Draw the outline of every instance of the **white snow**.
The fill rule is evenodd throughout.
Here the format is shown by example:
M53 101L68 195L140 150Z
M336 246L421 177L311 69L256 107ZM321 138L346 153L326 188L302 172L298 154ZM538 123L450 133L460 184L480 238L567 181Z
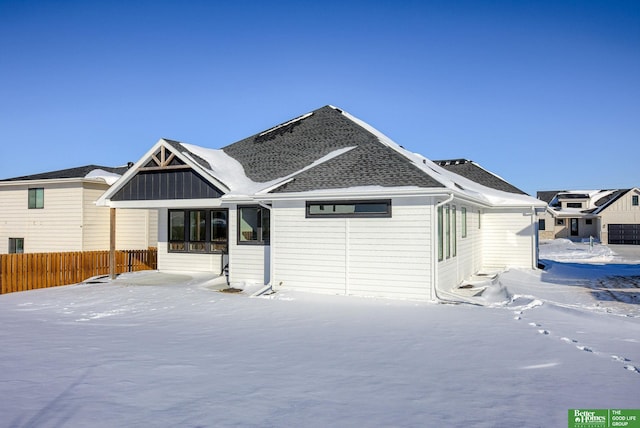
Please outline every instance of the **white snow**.
M309 169L319 165L345 153L356 147L347 147L335 150L320 158L303 168L289 175L266 182L255 182L246 176L243 166L235 159L227 154L221 149L210 149L190 144L181 143L185 148L208 162L211 167L211 174L218 179L229 188L230 192L224 195L223 199L233 198L239 196L251 196L255 194L267 192L274 188L283 184L290 180L295 176ZM296 119L299 120L303 117Z
M638 408L640 388L640 316L638 294L640 267L636 258L623 258L605 246L553 241L540 246L548 270L510 270L499 275L499 285L507 290L507 299L482 306L320 295L281 291L267 297L249 298L250 290L235 295L217 291L223 282L201 274L144 272L121 275L117 280L0 295L0 425L12 427L223 426L288 427L416 426L533 427L566 426L568 408Z
M121 177L121 175L100 169L94 169L87 174L84 178L101 179L107 183L107 184L112 185Z

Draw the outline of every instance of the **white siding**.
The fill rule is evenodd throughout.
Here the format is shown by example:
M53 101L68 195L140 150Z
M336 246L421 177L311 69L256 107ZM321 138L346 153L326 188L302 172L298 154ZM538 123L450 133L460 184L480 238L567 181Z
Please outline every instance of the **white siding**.
M486 209L482 217L483 251L484 266L488 268L497 268L516 267L529 268L534 267L535 226L533 222L537 221L536 217L532 210L514 209Z
M431 243L430 209L426 197L421 200L394 199L392 203L392 218L305 218L305 201L275 202L272 214L272 227L274 231L272 243L275 268L273 285L329 293L417 298L425 299L429 298Z
M237 213L236 206L229 206L229 279L231 283L239 283L244 282L263 285L269 282L270 247L262 245L238 245L237 240Z
M0 202L2 209L0 236L3 252L8 252L8 238L24 238L24 250L29 253L46 252L80 251L82 245L82 188L77 184L66 183L62 184L36 185L31 187L44 187L44 209L28 209L28 185L5 187L0 192Z
M78 183L54 183L0 187L0 204L2 208L0 220L0 252L4 253L8 252L8 238L24 238L25 248L27 253L105 250L109 250L109 208L95 207L95 201L109 186L99 183ZM117 249L144 249L157 244L156 213L145 210L118 210L117 221ZM28 209L28 187L44 187L44 209Z
M450 258L446 258L446 249L444 260L438 263L438 289L450 290L458 285L465 279L483 268L482 234L479 228L479 220L478 207L457 201L448 204L452 213L454 206L456 210L455 223L456 229L457 253L455 257L452 252ZM463 237L463 221L462 208L466 208L467 212L467 232L466 237ZM453 228L453 214L451 216L452 230ZM434 209L434 216L437 215ZM437 257L437 251L434 256ZM453 232L451 238L453 240Z

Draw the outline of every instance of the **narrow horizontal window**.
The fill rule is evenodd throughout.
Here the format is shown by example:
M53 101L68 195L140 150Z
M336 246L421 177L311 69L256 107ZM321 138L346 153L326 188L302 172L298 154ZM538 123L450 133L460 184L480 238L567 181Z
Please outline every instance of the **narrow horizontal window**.
M391 217L391 200L370 200L366 201L315 201L306 203L306 218L320 217Z

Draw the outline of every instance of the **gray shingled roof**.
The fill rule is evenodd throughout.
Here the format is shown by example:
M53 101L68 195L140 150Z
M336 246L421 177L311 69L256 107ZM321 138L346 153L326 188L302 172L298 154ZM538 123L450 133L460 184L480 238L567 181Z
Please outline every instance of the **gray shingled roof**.
M444 160L432 161L435 163L444 168L461 176L490 188L511 193L522 194L526 194L526 193L500 178L484 169L474 162L464 159L454 159L452 160Z
M82 178L83 178L90 172L96 169L101 169L105 171L122 175L126 172L128 168L127 166L119 167L110 167L95 165L87 165L78 167L36 174L5 179L1 180L2 182L11 181L36 180L51 179Z
M376 136L342 114L340 110L328 105L312 112L310 116L295 119L227 146L222 149L242 164L248 177L257 182L267 182L299 171L321 158L338 149L354 147L354 149L297 175L294 180L272 191L278 193L377 185L387 187L400 186L443 187L443 185L415 166L411 161L380 142Z
M537 199L541 200L547 203L548 204L553 200L558 193L561 193L567 191L565 190L556 190L552 191L538 191L537 194Z

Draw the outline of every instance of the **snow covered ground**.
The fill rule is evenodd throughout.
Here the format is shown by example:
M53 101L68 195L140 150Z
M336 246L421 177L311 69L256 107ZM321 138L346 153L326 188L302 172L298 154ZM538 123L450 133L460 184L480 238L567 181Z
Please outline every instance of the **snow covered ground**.
M559 240L540 244L541 256L548 268L544 271L510 270L501 274L496 285L505 297L484 305L448 304L282 292L267 297L249 298L246 293L227 294L201 276L147 272L123 275L111 283L86 284L0 295L0 427L221 427L322 427L381 426L566 427L568 408L640 408L640 249L608 248Z

